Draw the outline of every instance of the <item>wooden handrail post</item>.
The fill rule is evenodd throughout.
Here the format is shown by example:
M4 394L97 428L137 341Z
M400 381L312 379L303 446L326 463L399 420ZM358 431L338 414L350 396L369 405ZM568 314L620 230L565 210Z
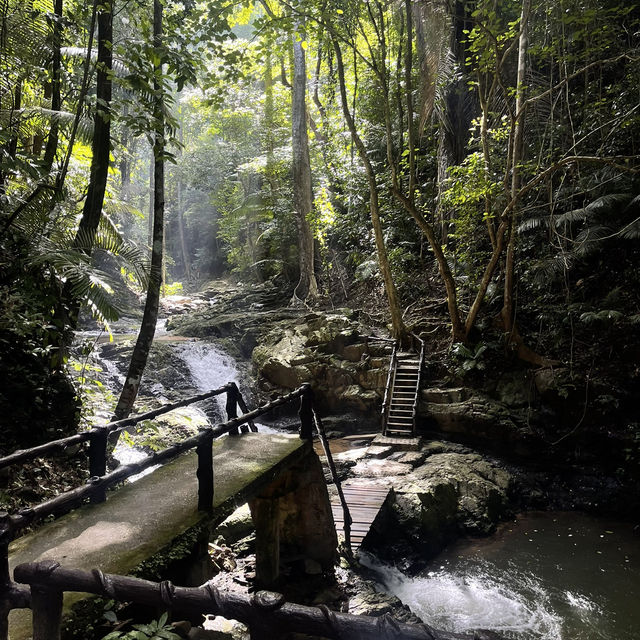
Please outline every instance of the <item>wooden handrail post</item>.
M304 383L302 392L299 412L300 422L299 435L301 439L311 441L313 437L313 407L314 393L309 383Z
M10 594L11 580L9 568L9 554L8 547L11 535L11 531L9 523L9 515L5 510L0 513L0 640L8 640L8 617L11 607Z
M61 625L63 601L63 592L41 585L31 585L31 600L33 623L33 640L60 640L61 636Z
M107 427L99 427L93 431L90 439L89 452L89 469L90 477L100 477L106 474L107 447L109 431ZM93 494L90 499L92 503L100 503L106 501L106 490L102 489Z
M226 407L227 419L231 420L238 417L237 410L237 404L238 388L233 382L228 385L227 394ZM229 435L239 435L238 427L234 427L229 431Z
M238 406L243 413L244 414L248 413L249 411L248 407L245 402L241 392L238 389L237 396L237 402ZM248 427L250 428L250 431L255 433L259 431L258 430L254 422L251 419L248 423Z
M198 466L196 474L198 479L198 510L211 512L213 508L214 490L214 481L213 458L212 447L214 438L213 433L210 429L206 429L203 433L200 441L196 449L198 460Z

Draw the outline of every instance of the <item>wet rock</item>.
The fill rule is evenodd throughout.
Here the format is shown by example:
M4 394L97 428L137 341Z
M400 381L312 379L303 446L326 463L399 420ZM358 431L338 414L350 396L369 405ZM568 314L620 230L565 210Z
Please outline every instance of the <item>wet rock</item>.
M360 477L371 477L376 478L394 476L403 476L413 471L410 465L388 460L367 459L357 462L353 469L353 474Z
M423 463L427 456L426 452L416 452L410 451L408 452L399 452L400 456L397 458L397 462L404 464L408 464L413 467L417 467Z
M349 599L348 606L348 613L359 615L364 615L378 617L390 612L395 619L404 622L417 624L421 621L396 597L375 590L372 584L361 582L357 585L358 593Z
M389 457L392 453L394 449L390 446L378 446L372 445L367 448L366 455L368 458L383 459Z
M233 512L230 516L219 525L214 532L214 536L222 536L227 544L233 544L251 533L254 529L253 523L250 510L248 504L244 504Z

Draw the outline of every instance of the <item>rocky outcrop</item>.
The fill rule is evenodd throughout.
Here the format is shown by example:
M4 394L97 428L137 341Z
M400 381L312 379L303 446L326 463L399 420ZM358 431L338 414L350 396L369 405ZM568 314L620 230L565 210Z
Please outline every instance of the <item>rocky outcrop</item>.
M321 404L330 409L370 411L378 406L384 390L388 366L384 350L379 345L367 344L364 335L365 331L353 317L353 313L346 309L328 313L310 313L294 321L279 326L263 336L261 344L254 349L252 359L259 375L259 384L263 390L293 389L305 382L311 382Z
M375 484L392 485L394 492L391 508L380 512L364 545L375 550L376 555L391 559L396 563L401 558L413 565L417 556L424 562L437 553L452 539L461 535L489 535L510 512L510 497L513 480L511 473L500 466L497 462L461 445L432 441L423 445L419 451L398 451L381 458L381 447L354 449L335 455L336 463L344 475L366 479Z
M418 414L425 428L447 434L454 438L473 443L485 441L493 443L497 449L508 447L511 453L529 455L540 447L527 407L511 406L480 392L464 388L431 388L421 390Z

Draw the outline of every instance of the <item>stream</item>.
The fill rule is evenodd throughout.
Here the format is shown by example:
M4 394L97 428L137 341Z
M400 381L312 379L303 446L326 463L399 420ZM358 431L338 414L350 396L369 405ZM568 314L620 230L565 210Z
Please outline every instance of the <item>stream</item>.
M415 577L408 577L395 568L381 563L371 556L364 556L360 561L378 574L382 590L398 597L426 623L455 633L481 628L493 630L507 638L521 640L634 640L640 636L640 587L639 536L629 523L616 522L573 512L536 512L519 516L515 521L505 524L491 538L457 541L435 558L428 570Z

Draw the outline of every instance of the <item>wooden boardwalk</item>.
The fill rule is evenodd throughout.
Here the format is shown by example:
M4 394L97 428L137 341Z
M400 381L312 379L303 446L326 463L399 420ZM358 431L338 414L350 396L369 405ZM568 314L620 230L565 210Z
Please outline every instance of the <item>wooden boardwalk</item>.
M389 493L391 488L368 483L354 483L342 485L343 492L352 518L351 533L351 546L354 553L358 550L371 527ZM344 514L339 498L336 494L330 501L338 535L344 537Z

